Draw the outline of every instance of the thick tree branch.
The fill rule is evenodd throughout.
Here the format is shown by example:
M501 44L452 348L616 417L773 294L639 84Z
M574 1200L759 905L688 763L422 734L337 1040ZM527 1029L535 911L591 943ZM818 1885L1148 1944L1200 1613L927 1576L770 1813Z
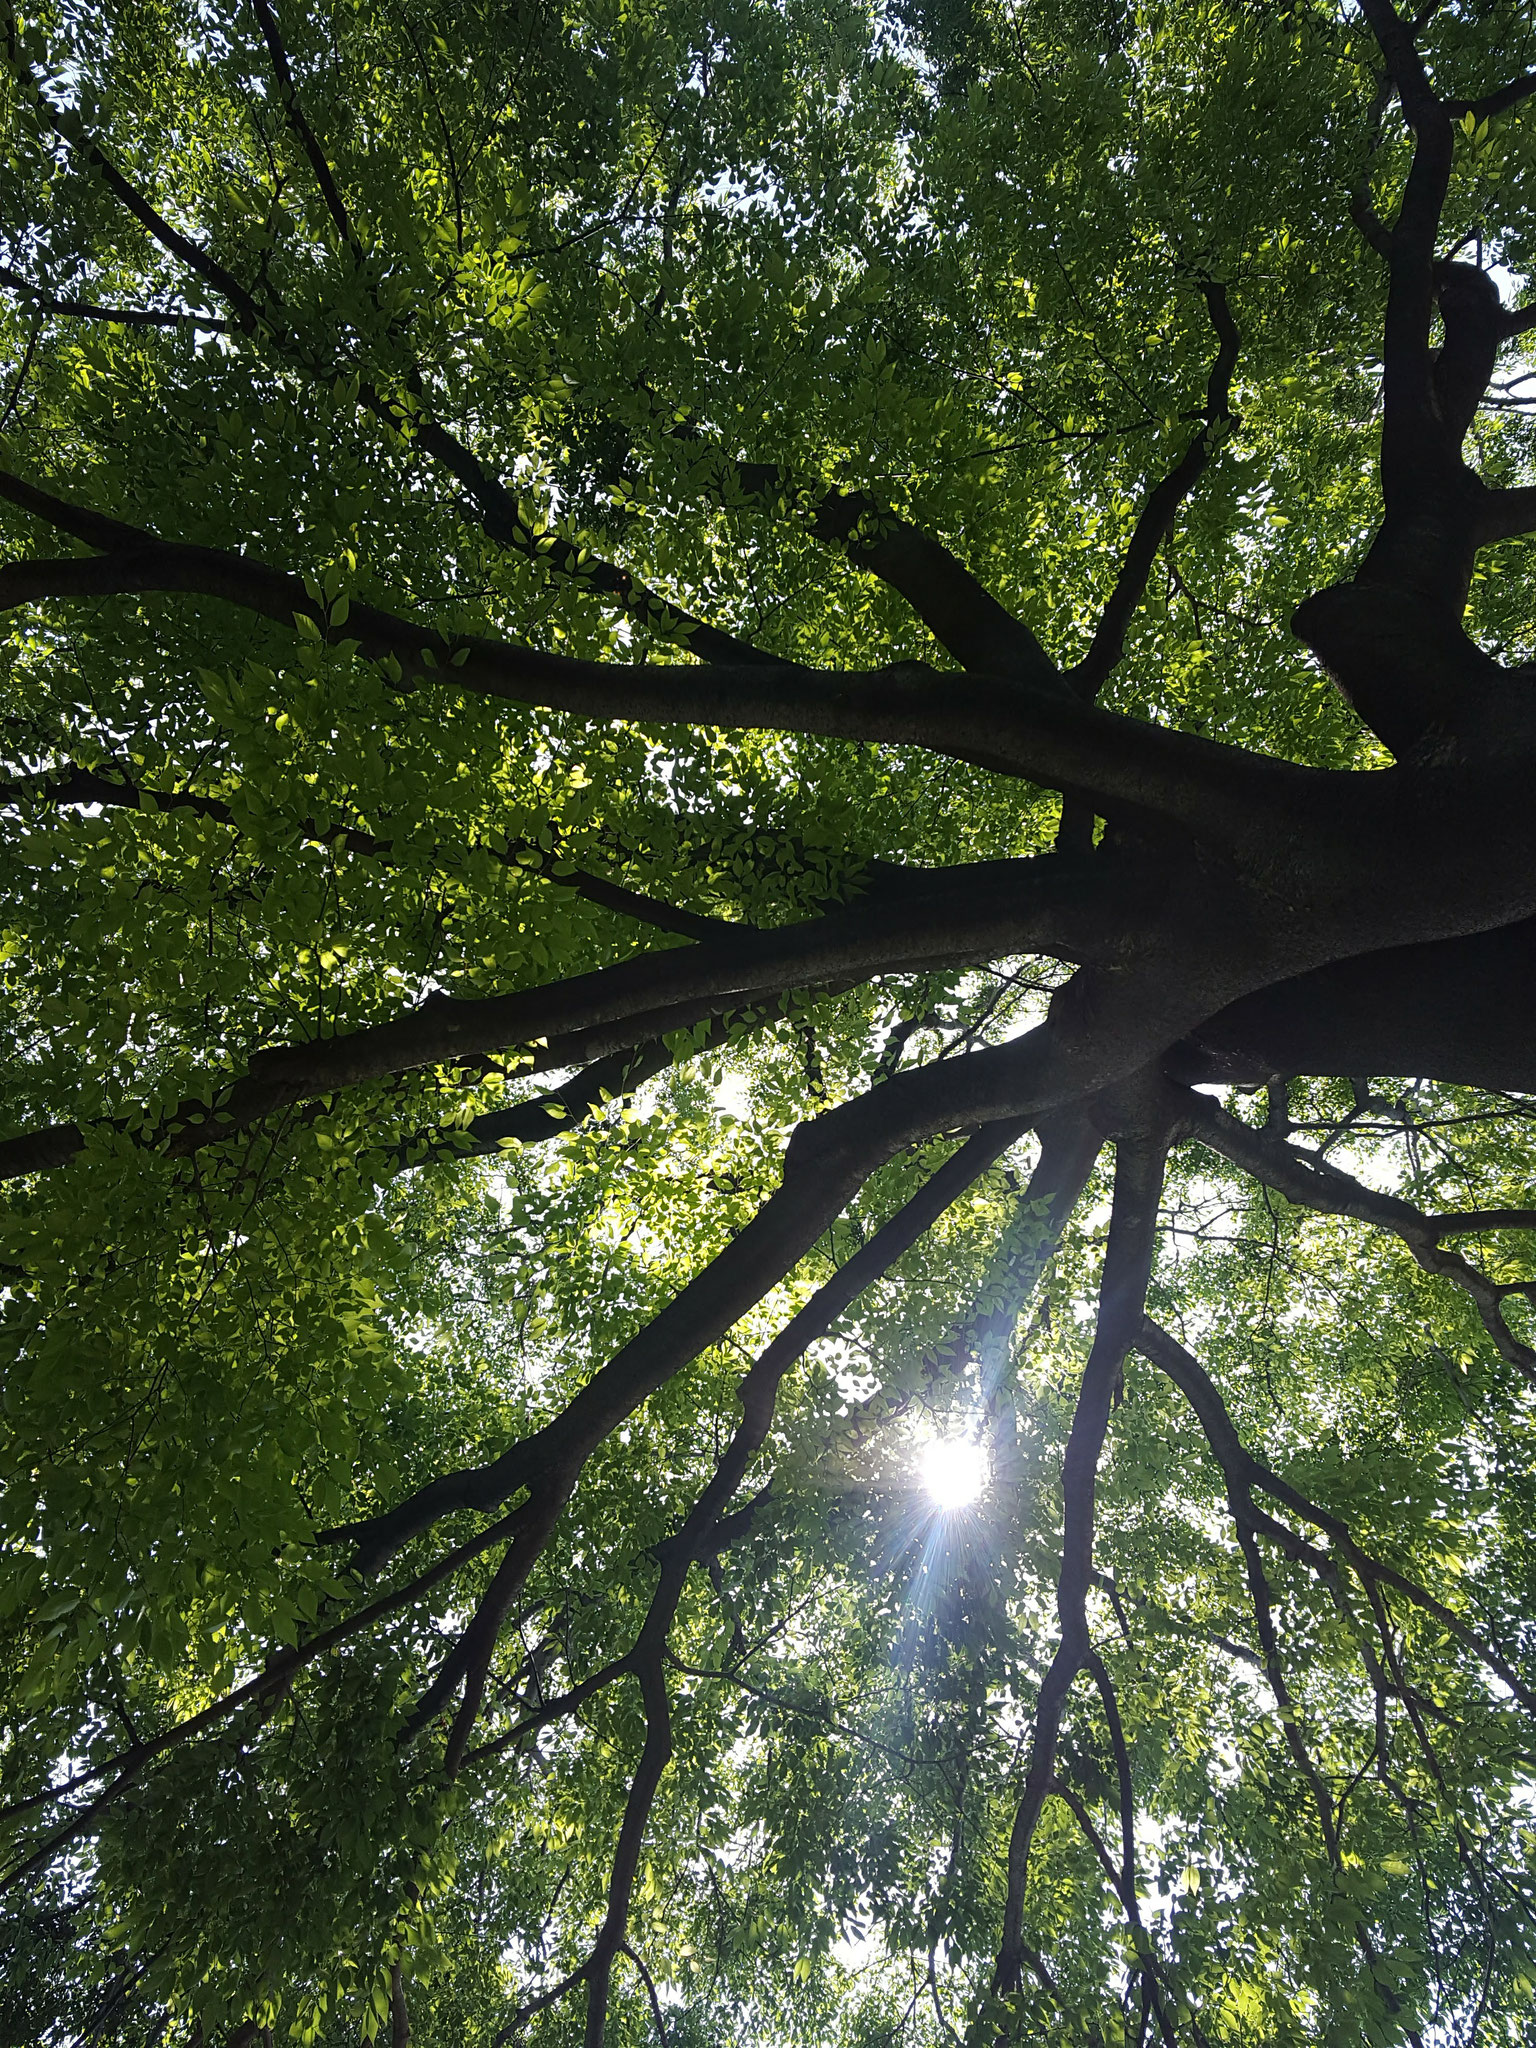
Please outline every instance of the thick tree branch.
M1486 491L1479 508L1476 531L1479 546L1536 532L1536 485Z
M649 954L571 980L498 997L463 999L434 995L397 1019L329 1037L254 1054L243 1076L218 1089L212 1101L194 1096L147 1136L174 1157L190 1154L296 1102L416 1069L529 1047L528 1073L590 1062L741 1006L742 1000L889 971L914 971L1042 948L1061 952L1081 945L1097 921L1107 948L1123 942L1126 914L1147 913L1137 894L1146 879L1123 875L1128 901L1117 906L1103 892L1108 866L1045 861L950 872L934 877L938 893L882 891L879 901L769 932L736 926L706 944ZM77 1156L88 1140L79 1125L60 1125L0 1142L0 1177L46 1170Z
M1446 102L1448 114L1457 119L1469 111L1479 120L1496 117L1516 106L1536 92L1536 71L1528 71L1515 79L1475 99L1469 100L1451 100Z
M0 471L0 497L102 553L96 557L15 562L0 568L0 610L51 598L179 592L217 598L291 629L302 618L310 637L348 645L413 684L433 681L496 699L535 704L588 717L691 722L911 744L1081 795L1101 807L1128 806L1188 827L1207 838L1249 841L1315 807L1322 822L1325 786L1338 779L1087 706L1061 687L1034 689L1013 678L942 675L918 663L901 663L869 672L827 672L790 665L628 664L584 660L417 624L368 604L350 602L343 620L330 619L299 579L241 554L166 542Z
M1219 1011L1170 1054L1169 1071L1184 1080L1259 1086L1281 1075L1409 1075L1498 1090L1536 1090L1536 920L1463 938L1391 948L1346 960L1274 984Z
M1425 1225L1437 1240L1456 1235L1516 1229L1523 1230L1536 1230L1536 1210L1509 1208L1481 1210L1432 1215L1424 1218Z
M812 510L810 526L819 537L841 543L856 566L879 577L904 598L942 646L967 668L1002 676L1017 675L1041 687L1059 686L1057 668L1028 627L1006 610L995 597L947 548L919 529L891 515L864 493L828 493Z

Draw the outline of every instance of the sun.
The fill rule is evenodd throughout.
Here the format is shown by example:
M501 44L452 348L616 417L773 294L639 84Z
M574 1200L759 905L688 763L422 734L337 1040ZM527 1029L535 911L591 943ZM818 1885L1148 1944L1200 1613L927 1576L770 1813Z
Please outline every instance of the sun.
M919 1464L922 1485L935 1506L944 1511L953 1511L971 1505L984 1491L988 1476L987 1454L981 1445L962 1439L932 1440L921 1449Z

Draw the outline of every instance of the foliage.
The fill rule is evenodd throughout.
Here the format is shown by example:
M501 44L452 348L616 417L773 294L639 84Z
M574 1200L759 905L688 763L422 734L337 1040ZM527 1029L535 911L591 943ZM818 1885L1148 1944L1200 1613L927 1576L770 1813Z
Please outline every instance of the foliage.
M0 1362L0 1776L7 1810L0 2048L92 2042L751 2043L1518 2043L1535 1988L1536 1281L1536 877L1529 272L1536 263L1536 26L1518 0L1298 1L766 0L41 0L4 18L0 1001ZM985 1489L946 1509L922 1485L925 1445L976 1445Z

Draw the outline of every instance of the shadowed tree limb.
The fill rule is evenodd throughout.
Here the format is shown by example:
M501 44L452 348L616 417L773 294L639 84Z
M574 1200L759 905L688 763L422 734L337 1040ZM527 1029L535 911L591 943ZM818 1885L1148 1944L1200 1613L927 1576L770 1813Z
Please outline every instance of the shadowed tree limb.
M175 1156L187 1155L293 1103L431 1065L450 1065L526 1046L525 1073L583 1064L706 1020L749 999L888 973L970 963L1025 950L1080 947L1098 919L1106 951L1123 944L1128 919L1151 914L1142 893L1149 878L1104 862L1043 860L927 875L912 893L882 889L878 900L770 931L726 925L707 943L647 954L567 980L491 998L456 998L435 993L398 1018L324 1038L267 1049L249 1057L245 1074L190 1099L149 1132L149 1142ZM61 1125L0 1141L0 1177L47 1170L76 1156L87 1143L81 1126ZM1127 893L1119 906L1104 885L1118 878Z
M1134 1346L1173 1381L1188 1401L1231 1492L1239 1496L1244 1520L1328 1581L1336 1568L1332 1558L1300 1542L1283 1526L1250 1505L1255 1486L1327 1535L1334 1550L1364 1584L1369 1578L1396 1589L1476 1655L1529 1711L1536 1712L1536 1689L1526 1684L1505 1657L1476 1630L1414 1580L1361 1548L1343 1521L1318 1506L1252 1454L1240 1438L1216 1386L1192 1354L1167 1331L1147 1318Z
M1200 1142L1299 1205L1323 1213L1344 1215L1390 1231L1404 1242L1424 1271L1452 1282L1470 1296L1501 1357L1528 1378L1536 1382L1536 1352L1516 1338L1503 1318L1502 1303L1511 1292L1524 1291L1528 1283L1503 1284L1492 1281L1458 1254L1444 1249L1439 1240L1450 1232L1405 1200L1370 1189L1318 1154L1309 1157L1279 1138L1245 1125L1207 1097L1190 1100L1184 1111L1187 1128Z
M1528 71L1517 78L1473 100L1447 100L1446 105L1448 113L1455 119L1469 112L1479 119L1495 117L1511 109L1536 92L1536 71Z
M1207 838L1252 841L1266 823L1294 825L1298 807L1316 809L1321 826L1325 789L1340 778L1093 708L1058 686L1036 688L988 675L944 676L920 663L899 663L873 671L824 671L791 664L651 664L586 660L413 622L364 602L350 603L344 623L335 623L299 578L232 551L168 542L0 471L0 497L102 554L15 562L0 567L0 610L51 598L179 592L221 599L291 629L302 618L306 635L362 653L401 683L434 682L494 699L539 705L588 717L694 722L907 743L1083 795L1104 807L1129 806L1195 829Z
M1377 212L1371 194L1371 162L1380 146L1383 119L1392 95L1391 80L1384 72L1377 76L1367 127L1368 131L1366 153L1358 174L1350 189L1350 217L1368 245L1382 258L1390 260L1392 245L1391 233Z
M1142 507L1113 588L1085 654L1063 677L1083 699L1092 701L1122 657L1127 628L1142 599L1155 558L1234 419L1229 401L1241 340L1230 309L1224 284L1205 280L1198 282L1219 346L1208 377L1203 420L1185 453L1148 495Z
M1158 1965L1147 1936L1134 1889L1127 1890L1122 1876L1083 1799L1064 1781L1055 1777L1046 1789L1068 1807L1093 1851L1126 1916L1138 1957L1137 1977L1141 1987L1143 2039L1148 2016L1155 2019L1165 2048L1175 2048L1177 2040L1161 1997Z
M1144 1301L1157 1241L1157 1216L1172 1129L1160 1119L1123 1133L1117 1140L1114 1196L1100 1292L1098 1319L1063 1459L1063 1540L1057 1599L1060 1640L1037 1699L1025 1785L1010 1834L1003 1930L993 1981L995 1990L1007 1994L1021 1985L1024 1898L1030 1850L1039 1816L1055 1777L1055 1753L1068 1693L1091 1651L1086 1603L1093 1576L1094 1505L1097 1468L1122 1367L1144 1319Z
M1165 2043L1174 2048L1175 2035L1163 2004L1157 1958L1141 1914L1137 1888L1134 1833L1135 1807L1131 1762L1115 1690L1108 1671L1097 1651L1090 1650L1083 1663L1100 1696L1116 1766L1121 1837L1121 1854L1118 1880L1110 1873L1127 1919L1138 1958L1144 2007L1154 2015ZM1066 1797L1066 1788L1057 1783L1057 1790Z
M1437 1239L1455 1235L1514 1229L1536 1230L1536 1210L1511 1208L1478 1210L1425 1217L1425 1223Z
M1462 443L1492 376L1498 349L1510 330L1495 281L1478 267L1436 259L1436 241L1457 145L1453 115L1431 85L1409 27L1390 0L1361 0L1414 140L1410 168L1388 246L1389 283L1383 347L1383 422L1380 471L1385 516L1353 581L1310 596L1296 611L1292 628L1325 665L1369 725L1400 759L1433 753L1486 754L1531 726L1536 701L1530 687L1472 644L1461 622L1478 548L1497 536L1496 498L1462 458ZM1443 345L1430 346L1435 311L1443 321Z
M661 2006L654 1981L648 1968L638 1952L626 1941L619 1945L618 1953L622 1954L634 1965L644 1984L651 2008L653 2021L657 2032L659 2048L669 2048L669 2041Z
M967 1315L922 1366L925 1385L938 1391L960 1379L974 1358L979 1365L983 1402L995 1402L1008 1373L1012 1343L1019 1323L1079 1201L1106 1141L1092 1114L1098 1106L1089 1101L1068 1114L1039 1120L1040 1155ZM896 1395L878 1391L853 1406L836 1434L840 1441L860 1442L865 1432L909 1410L915 1394L905 1389Z
M1061 688L1059 671L1029 628L1014 616L942 543L883 509L864 492L832 492L811 509L810 527L819 538L840 543L855 566L879 577L911 606L940 644L966 668L1004 676L1013 675L1042 687ZM743 476L756 473L743 465Z
M1204 417L1185 453L1145 498L1112 590L1087 650L1076 664L1063 672L1067 684L1083 701L1092 702L1122 658L1127 628L1142 600L1156 555L1168 538L1179 513L1206 470L1220 439L1233 422L1229 395L1241 341L1222 284L1205 280L1199 284L1219 345L1208 379ZM1095 812L1091 804L1069 796L1064 801L1055 843L1059 851L1081 851L1092 848Z
M1335 1549L1351 1564L1367 1589L1388 1574L1356 1546L1345 1525L1318 1509L1250 1455L1240 1439L1209 1376L1172 1336L1147 1318L1136 1347L1171 1378L1190 1401L1225 1478L1228 1502L1245 1565L1264 1668L1293 1762L1311 1793L1328 1860L1335 1871L1341 1868L1339 1823L1330 1792L1304 1738L1296 1705L1285 1676L1273 1613L1273 1596L1255 1537L1269 1535L1287 1554L1296 1555L1299 1546L1285 1540L1289 1533L1253 1507L1252 1490L1256 1484L1329 1533ZM1357 1916L1353 1932L1379 1995L1393 2011L1399 2009L1397 1996L1383 1973L1379 1952L1366 1923ZM1337 1567L1333 1557L1317 1554L1304 1558L1337 1595Z
M485 1465L442 1475L381 1516L324 1533L321 1540L357 1544L361 1571L376 1571L402 1544L451 1512L488 1509L525 1486L567 1497L591 1448L687 1360L726 1331L790 1270L878 1165L902 1148L884 1116L864 1117L867 1134L842 1146L813 1134L809 1153L797 1157L792 1144L782 1186L728 1246L576 1395L553 1421ZM930 1201L940 1200L934 1217L1033 1120L1027 1114L969 1142L934 1180L813 1298L765 1355L761 1378L775 1388L783 1371L824 1328L817 1318L835 1316L913 1240L901 1235ZM763 1429L771 1418L771 1403L760 1415ZM756 1390L749 1374L742 1399Z
M640 1685L648 1730L616 1843L604 1922L588 1958L557 1987L557 1996L585 1981L588 1997L586 2040L594 2048L602 2041L613 1956L624 1947L630 1898L649 1814L671 1752L669 1710L663 1671L666 1643L690 1565L722 1546L722 1515L770 1431L781 1380L811 1342L824 1335L864 1289L882 1276L1021 1135L1026 1127L1017 1121L978 1132L822 1286L760 1355L740 1385L741 1419L707 1486L677 1531L656 1548L662 1572L640 1632L630 1650L534 1717L472 1754L471 1762L494 1755L558 1712L569 1712L622 1675L633 1675ZM448 1768L456 1768L483 1689L487 1658L470 1651L455 1670L467 1672L466 1694L450 1742ZM508 1550L508 1586L494 1583L470 1629L498 1630L515 1594ZM410 1724L417 1728L445 1701L449 1659ZM536 2008L526 2003L497 2039L506 2041Z
M1413 1074L1493 1090L1536 1090L1536 1036L1529 1021L1536 1012L1536 920L1465 938L1386 949L1279 982L1222 1010L1170 1053L1167 1070L1182 1080L1242 1086L1262 1085L1281 1075Z

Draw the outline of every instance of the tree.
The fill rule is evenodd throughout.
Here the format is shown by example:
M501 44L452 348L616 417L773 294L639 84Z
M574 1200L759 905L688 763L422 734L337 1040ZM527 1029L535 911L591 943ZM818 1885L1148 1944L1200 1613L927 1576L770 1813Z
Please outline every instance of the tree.
M565 2041L1517 2042L1536 1981L1536 1834L1532 1834L1536 864L1529 272L1536 229L1536 23L1517 1L1251 0L916 0L896 11L728 0L340 0L308 13L274 0L42 0L7 13L4 298L4 1105L6 2042ZM941 1503L914 1476L936 1442L969 1480Z

